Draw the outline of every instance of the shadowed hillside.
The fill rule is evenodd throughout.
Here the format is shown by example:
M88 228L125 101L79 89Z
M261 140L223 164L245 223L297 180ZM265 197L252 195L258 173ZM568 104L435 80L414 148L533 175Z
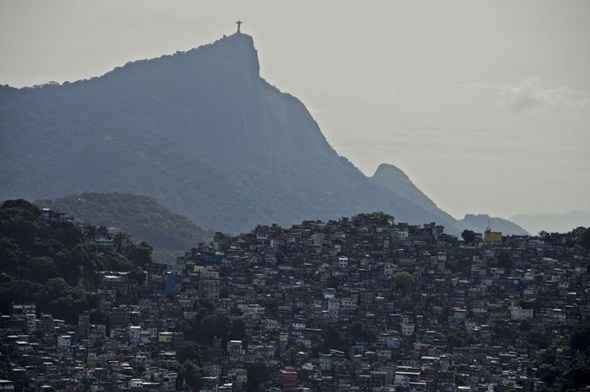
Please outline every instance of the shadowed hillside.
M35 88L14 89L7 87L0 88L0 183L0 198L25 197L30 199L53 198L84 192L119 192L148 195L177 213L183 214L207 228L225 231L242 231L263 223L289 224L305 219L325 219L365 212L382 211L392 214L399 220L414 223L436 222L445 225L450 232L458 233L460 229L454 219L437 208L423 205L421 201L408 199L370 180L345 158L334 151L305 107L298 99L275 88L260 77L258 59L252 37L244 34L235 34L199 48L154 59L132 62L94 79Z
M158 249L185 250L194 247L201 242L206 242L211 239L212 233L197 226L187 218L171 212L150 197L118 193L83 193L53 200L42 200L35 202L38 206L47 207L62 212L88 223L99 226L116 227L131 235L134 240L146 241Z

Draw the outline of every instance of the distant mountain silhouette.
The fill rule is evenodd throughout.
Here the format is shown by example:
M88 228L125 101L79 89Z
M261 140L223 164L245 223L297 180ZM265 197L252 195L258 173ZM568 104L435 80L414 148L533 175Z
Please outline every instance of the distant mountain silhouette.
M311 218L324 219L375 211L390 213L399 220L414 223L436 222L445 225L450 233L458 233L461 227L453 218L439 209L425 196L415 199L407 196L408 181L399 176L399 182L383 185L378 179L368 178L332 148L303 104L296 98L280 91L260 77L258 57L251 36L235 34L201 47L154 59L131 62L99 77L60 85L52 84L34 88L0 87L0 198L53 198L79 192L122 192L151 196L173 211L187 216L203 227L232 232L248 230L257 224L275 223L288 224Z
M371 179L375 183L384 186L399 197L419 205L424 209L439 217L439 220L443 220L454 219L445 213L426 195L420 190L402 170L391 164L380 164ZM458 221L457 225L461 228L483 233L489 225L493 230L500 231L504 234L511 235L528 235L527 231L516 224L506 219L494 217L483 214L476 215L472 214L467 214L463 219Z
M195 247L201 242L207 242L213 237L213 233L199 227L185 217L171 212L150 197L119 193L83 193L52 200L44 200L34 201L38 207L47 207L67 214L86 223L98 226L115 227L131 235L133 240L146 242L158 249L174 250L183 251Z
M559 232L563 233L568 232L578 227L583 226L585 227L590 226L590 211L568 211L570 212L556 213L530 214L523 214L511 216L511 219L524 227L532 233L537 234L542 231L553 232Z
M506 219L495 217L491 217L486 214L466 214L464 218L459 221L467 229L477 232L482 233L489 227L494 231L499 231L506 235L528 235L528 232L520 226Z
M409 203L417 205L421 208L437 217L436 221L449 221L455 219L440 209L430 198L421 191L401 169L391 164L384 163L379 165L372 177L370 177L370 181L385 188L391 192L397 197L404 200Z

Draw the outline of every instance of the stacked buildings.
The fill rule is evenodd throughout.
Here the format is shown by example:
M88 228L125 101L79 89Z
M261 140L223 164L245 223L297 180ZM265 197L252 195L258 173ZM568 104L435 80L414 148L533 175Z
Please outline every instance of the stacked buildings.
M105 271L97 293L97 308L79 315L77 326L38 312L31 304L16 304L11 314L0 317L2 348L1 390L68 391L171 391L175 390L230 391L260 390L265 391L541 391L546 386L539 376L538 359L553 345L564 340L574 328L590 317L589 251L572 243L567 236L477 238L470 244L444 234L443 228L434 224L419 226L398 223L385 214L366 214L330 222L307 221L289 228L261 225L249 233L236 236L216 235L212 243L189 250L174 267L147 266L145 283ZM187 362L194 364L198 371L187 372ZM565 352L555 360L570 361Z

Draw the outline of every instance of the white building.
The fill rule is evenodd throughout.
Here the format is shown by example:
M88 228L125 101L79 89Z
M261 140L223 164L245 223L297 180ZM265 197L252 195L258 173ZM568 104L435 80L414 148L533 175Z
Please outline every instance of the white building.
M511 306L510 309L511 319L517 321L528 320L533 318L534 314L533 308L529 309L523 308L519 306Z

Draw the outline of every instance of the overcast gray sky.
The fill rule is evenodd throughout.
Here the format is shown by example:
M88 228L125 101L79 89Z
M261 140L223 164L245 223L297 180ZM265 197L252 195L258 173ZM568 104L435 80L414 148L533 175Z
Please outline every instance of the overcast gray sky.
M153 57L202 45L234 31L236 18L244 19L243 31L254 36L261 62L261 75L279 88L300 98L312 113L332 145L367 174L371 174L380 162L394 163L404 170L439 206L459 218L466 212L483 212L504 216L517 213L554 212L590 208L590 1L427 1L259 0L221 1L153 1L149 0L53 1L0 0L0 84L19 86L78 79L98 75L131 60Z

